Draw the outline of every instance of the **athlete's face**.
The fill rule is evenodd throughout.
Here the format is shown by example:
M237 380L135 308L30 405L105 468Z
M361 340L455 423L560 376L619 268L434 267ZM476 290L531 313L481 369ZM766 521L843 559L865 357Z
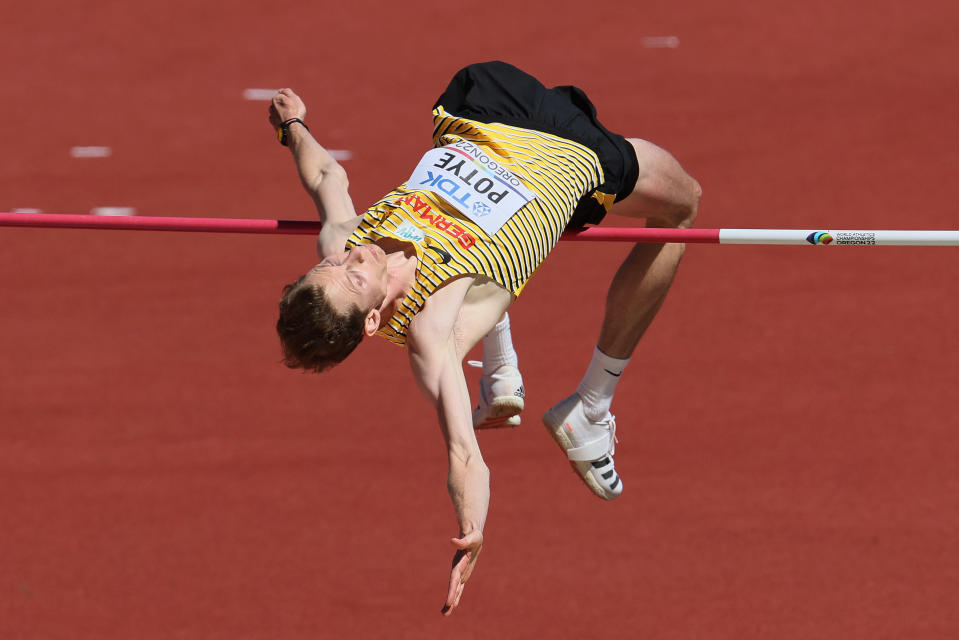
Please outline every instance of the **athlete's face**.
M377 245L363 245L328 257L311 269L304 278L304 284L321 286L335 308L344 313L354 304L366 313L379 307L386 297L388 280L386 253Z

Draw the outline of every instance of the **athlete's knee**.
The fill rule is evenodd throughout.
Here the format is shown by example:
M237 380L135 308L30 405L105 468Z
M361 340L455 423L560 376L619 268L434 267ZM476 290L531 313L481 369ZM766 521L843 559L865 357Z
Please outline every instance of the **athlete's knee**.
M693 227L698 211L699 205L702 195L702 188L698 181L683 170L678 168L679 173L676 177L676 196L674 201L673 214L670 221L676 228L689 228Z
M689 176L689 182L687 202L684 206L677 224L678 228L692 228L698 213L699 204L702 197L702 188L698 181Z
M702 195L702 188L696 180L685 174L682 181L682 185L675 185L671 190L671 198L655 209L648 218L649 225L684 229L693 227L698 213L699 205Z
M686 228L693 226L702 194L702 189L699 183L685 171L676 158L669 152L647 141L632 138L628 140L635 150L639 169L639 175L631 195L635 204L634 213L646 218L653 224L659 226Z

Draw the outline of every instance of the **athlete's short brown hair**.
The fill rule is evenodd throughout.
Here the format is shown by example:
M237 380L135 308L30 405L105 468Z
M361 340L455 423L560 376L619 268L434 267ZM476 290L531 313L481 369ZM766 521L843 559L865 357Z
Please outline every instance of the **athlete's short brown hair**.
M282 297L279 303L279 317L276 327L282 345L285 365L291 368L302 368L310 371L321 372L343 361L357 347L364 335L364 323L366 315L355 303L345 314L339 313L332 305L320 286L301 285L302 277L295 282L284 287Z

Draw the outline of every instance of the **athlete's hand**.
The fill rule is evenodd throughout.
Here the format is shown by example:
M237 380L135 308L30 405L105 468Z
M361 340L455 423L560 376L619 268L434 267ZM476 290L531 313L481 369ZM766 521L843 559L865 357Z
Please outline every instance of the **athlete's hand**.
M449 589L447 599L442 611L443 615L450 615L459 604L466 583L472 572L483 545L483 534L479 531L475 531L458 538L451 539L452 544L457 550L453 558Z
M270 122L273 127L278 127L284 122L292 118L298 118L305 121L306 113L306 108L301 98L289 88L281 89L273 96L269 110L269 116Z

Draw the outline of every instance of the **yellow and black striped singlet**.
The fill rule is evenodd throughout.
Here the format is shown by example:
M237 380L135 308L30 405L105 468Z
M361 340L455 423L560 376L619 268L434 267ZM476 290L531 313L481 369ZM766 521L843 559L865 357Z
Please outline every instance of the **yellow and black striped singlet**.
M604 182L603 170L595 153L584 145L542 132L498 124L487 124L450 115L440 106L434 110L434 147L440 147L464 140L479 146L487 155L518 176L538 197L522 207L494 236L489 236L475 223L439 196L404 183L369 208L360 224L345 244L347 248L373 243L382 238L392 238L413 243L418 260L415 283L394 314L377 333L396 344L405 345L409 324L431 294L443 283L459 275L485 275L518 296L528 280L559 239L580 198Z

